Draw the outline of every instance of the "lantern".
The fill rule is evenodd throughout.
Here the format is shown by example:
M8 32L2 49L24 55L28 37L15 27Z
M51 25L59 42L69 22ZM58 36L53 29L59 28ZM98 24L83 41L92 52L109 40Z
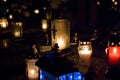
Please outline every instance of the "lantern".
M63 56L61 57L60 58L59 54L62 55L60 54L65 52L58 52L55 50L52 51L47 53L39 58L39 59L36 63L36 65L40 67L40 80L83 80L83 76L84 77L82 73L78 71L78 67L76 65L73 61L68 59L68 58Z
M7 28L8 24L8 20L7 19L3 17L3 18L0 19L0 27L3 28Z
M120 41L119 37L120 39L119 33L118 35L115 31L114 33L111 34L113 35L111 35L108 43L108 47L106 49L106 53L108 61L108 64L112 66L118 66L120 63Z
M43 32L46 32L48 28L48 23L47 19L43 19L42 22L42 28Z
M35 64L38 59L26 59L26 66L27 64L26 69L26 73L28 80L34 80L32 79L38 80L39 78L39 66L38 68Z
M32 54L28 56L25 60L26 66L26 72L27 80L38 80L39 78L39 67L36 66L36 62L38 61L39 57L38 52L35 45L33 45L32 50L33 50Z
M15 22L12 22L12 33L14 37L19 38L17 37L22 37L23 33L23 22L19 21Z
M66 19L56 19L54 20L53 20L51 24L52 24L51 29L52 29L51 33L52 31L51 35L52 39L52 46L55 46L53 45L57 43L59 47L59 50L62 50L66 48L70 47L70 24L68 20Z
M120 80L119 73L120 75L120 36L118 32L112 32L109 37L108 45L106 49L105 50L107 58L108 63L107 67L105 71L105 75L107 79L112 80Z
M78 47L78 51L80 64L84 65L88 65L89 67L90 64L92 52L92 46L90 41L79 41Z
M4 48L8 48L10 45L10 40L8 39L3 39L1 40L0 41L0 46L2 46Z

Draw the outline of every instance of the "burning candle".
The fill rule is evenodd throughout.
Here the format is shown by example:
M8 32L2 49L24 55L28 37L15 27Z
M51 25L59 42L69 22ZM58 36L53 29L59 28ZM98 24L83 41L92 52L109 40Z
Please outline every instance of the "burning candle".
M111 46L109 47L108 48L108 60L110 65L117 65L119 63L120 55L120 47L116 46Z
M92 53L92 49L91 42L79 42L78 51L78 52L80 59L80 63L86 65L88 65L89 67L91 58Z
M14 36L16 37L20 37L21 36L19 31L15 31L17 32L14 32Z
M3 28L7 28L8 24L8 20L6 18L2 18L1 20L0 18L0 27Z
M21 22L12 22L12 33L14 37L22 37L23 33L23 23Z
M29 80L34 79L39 79L39 67L36 66L35 63L38 59L26 59L27 69L26 69L28 80L31 79Z
M48 23L46 19L43 19L42 22L42 29L45 33L46 32L48 27Z

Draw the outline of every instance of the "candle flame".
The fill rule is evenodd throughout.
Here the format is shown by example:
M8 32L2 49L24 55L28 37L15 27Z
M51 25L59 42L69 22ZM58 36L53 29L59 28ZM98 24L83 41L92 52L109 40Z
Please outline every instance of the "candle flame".
M60 50L64 48L65 47L65 43L63 39L61 37L60 40L59 38L57 42Z
M36 73L34 72L36 71L32 69L30 72L32 74Z
M116 53L117 51L117 49L115 47L113 50L113 53Z

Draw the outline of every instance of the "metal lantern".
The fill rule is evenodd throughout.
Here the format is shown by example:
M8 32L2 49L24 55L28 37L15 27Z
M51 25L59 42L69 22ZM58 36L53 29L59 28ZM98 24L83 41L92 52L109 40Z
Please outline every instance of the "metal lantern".
M57 43L59 47L59 50L62 50L66 48L70 47L70 24L69 20L65 19L56 19L54 20L53 20L51 24L52 24L51 29L52 29L51 33L52 31L51 35L52 39L52 46L55 46L53 45Z
M90 41L79 41L78 48L79 60L82 65L88 65L89 67L90 64L92 52L92 46Z
M23 22L19 21L15 22L12 22L12 33L14 37L19 38L17 37L22 37L23 35Z

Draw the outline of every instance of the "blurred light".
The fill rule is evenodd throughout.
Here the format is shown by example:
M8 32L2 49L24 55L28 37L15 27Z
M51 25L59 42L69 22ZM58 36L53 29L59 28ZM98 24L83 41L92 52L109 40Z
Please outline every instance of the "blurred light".
M7 2L7 0L2 0L3 2Z
M100 5L100 3L101 2L97 1L97 5Z
M115 32L111 34L110 35L107 48L105 50L107 56L108 62L110 66L119 66L120 64L120 50L119 41L120 43L119 39L120 35L116 32Z
M19 21L17 22L13 22L12 27L12 33L14 37L22 37L23 33L23 22Z
M30 17L31 15L30 11L26 11L23 13L25 17Z
M58 38L57 42L59 47L60 45L60 48L64 48L65 46L65 44L63 43L65 43L63 39L62 38Z
M7 9L6 11L8 14L9 10L9 9Z
M118 45L120 45L120 42L118 42Z
M43 19L42 22L42 29L43 31L47 31L48 25L48 23L46 19Z
M7 28L8 24L8 20L5 18L1 18L0 21L0 27L3 28Z
M11 13L9 16L9 19L13 19L13 15Z
M8 48L9 44L9 43L8 39L3 39L1 43L3 48Z
M34 13L39 14L39 10L37 8L36 10L35 8Z
M114 5L118 5L118 2L116 1L115 0Z
M81 73L79 72L75 72L71 73L65 74L61 76L59 76L59 80L83 80L83 77Z
M44 7L43 6L43 10L46 10L48 8Z
M115 0L112 0L112 2L115 2Z
M35 70L31 69L30 72L33 76L34 72L35 74Z
M16 26L23 26L23 23L21 22L16 22Z

